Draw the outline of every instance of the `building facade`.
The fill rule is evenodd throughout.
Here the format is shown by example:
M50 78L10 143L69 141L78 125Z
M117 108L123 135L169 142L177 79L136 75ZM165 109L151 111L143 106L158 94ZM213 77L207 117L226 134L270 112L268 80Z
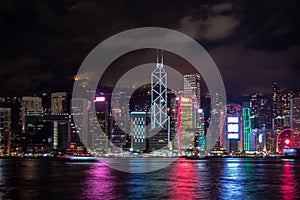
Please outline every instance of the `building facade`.
M130 113L131 123L131 148L135 151L142 152L146 150L147 149L146 144L147 133L146 124L146 117L147 113L143 111L135 111Z
M10 153L11 139L11 110L10 108L0 107L0 156L4 154L6 154Z

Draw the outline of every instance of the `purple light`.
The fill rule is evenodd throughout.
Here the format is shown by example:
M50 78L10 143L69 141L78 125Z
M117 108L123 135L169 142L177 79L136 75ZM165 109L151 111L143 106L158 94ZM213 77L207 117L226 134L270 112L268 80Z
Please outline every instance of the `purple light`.
M101 96L103 97L95 97L94 102L104 102L105 101L105 97Z

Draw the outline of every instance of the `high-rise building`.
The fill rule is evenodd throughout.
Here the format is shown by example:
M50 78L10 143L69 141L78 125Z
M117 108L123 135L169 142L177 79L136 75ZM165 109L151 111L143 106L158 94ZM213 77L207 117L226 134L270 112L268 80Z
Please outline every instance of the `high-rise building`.
M267 100L262 94L255 93L251 96L250 105L250 110L251 118L252 128L256 128L261 129L266 122L266 112L265 112Z
M243 150L246 151L250 151L250 134L252 131L250 115L250 108L246 107L242 108L242 120L243 126L242 124L243 140Z
M129 150L131 146L130 135L130 118L128 117L130 108L129 109L130 96L127 96L125 92L117 92L119 93L115 93L114 99L112 101L112 109L111 107L112 112L112 116L113 120L111 120L111 138L111 142L117 147L121 147L116 149L118 151L122 150L120 148Z
M108 112L107 102L105 101L105 97L96 97L93 103L90 99L82 98L72 98L72 111L76 129L76 132L79 136L82 142L87 150L94 151L94 153L102 155L107 153L109 144L108 143L108 136L109 132L108 126L109 122L107 118L109 117ZM96 112L96 117L94 114L94 109Z
M170 104L168 108L168 114L170 117L170 150L174 152L175 153L177 153L178 146L177 145L177 117L178 109L177 111L178 105L178 103L176 95L172 95L169 99Z
M239 152L243 151L243 143L242 124L242 119L241 115L242 113L241 106L238 104L229 104L228 106L227 104L227 109L224 133L224 139L227 138L225 139L229 142L224 144L230 152Z
M263 150L266 152L271 153L275 153L276 151L276 140L277 136L276 131L275 131L268 129L263 132Z
M167 112L167 74L164 68L163 61L163 54L162 50L158 50L157 53L157 61L156 68L151 74L151 127L152 129L163 128L167 128L168 117Z
M178 97L178 101L177 122L177 128L178 148L178 153L183 154L187 153L189 151L194 148L194 144L195 132L193 121L194 109L194 105L192 99L187 97Z
M54 114L48 113L46 113L40 117L40 122L42 122L44 127L44 132L45 132L49 133L44 138L47 142L47 148L60 151L64 151L67 150L71 142L72 134L71 136L71 132L72 116L71 115L67 113Z
M45 137L43 129L44 125L40 120L39 122L39 117L43 114L42 99L38 97L31 97L25 96L27 97L22 97L21 104L21 110L22 132L22 151L25 152L32 152L34 153L39 152L43 152L44 150Z
M290 110L291 112L291 102L294 97L294 92L290 91L288 91L283 93L282 93L281 97L282 105L282 116L284 119L284 127L291 127L291 121L290 117L291 113Z
M142 151L146 150L146 140L147 136L146 121L146 117L147 113L143 111L135 111L130 113L131 119L131 147L134 151L138 151L142 152Z
M43 110L42 103L42 99L38 97L34 97L24 96L26 97L22 97L21 104L21 112L22 130L23 134L25 131L25 116L38 116L42 114Z
M291 120L292 126L291 128L292 128L299 132L300 130L300 97L296 97L291 100L291 114L292 122Z
M89 126L88 121L89 123L88 114L88 108L90 103L88 99L82 98L73 98L72 101L72 111L73 115L77 115L77 118L78 120L75 124L77 134L79 135L81 140L83 144L88 144L88 131Z
M88 112L89 120L89 128L90 140L89 145L91 145L98 153L103 154L111 152L109 140L111 139L111 130L112 118L111 113L109 110L109 103L107 97L102 95L100 96L95 97L94 104L92 103ZM96 115L97 119L93 118L92 115L94 109L93 106L95 106ZM94 127L96 123L97 128L102 130L101 132L94 132L98 129L96 128L95 127Z
M167 111L168 102L167 95L167 74L164 68L163 59L163 50L157 50L157 61L156 68L151 74L151 128L149 136L149 150L151 151L160 149L166 146L168 147L169 137L170 133L169 126L170 120Z
M199 107L200 107L200 98L201 100L200 91L200 82L201 78L199 73L193 73L189 74L185 74L184 77L184 96L187 97L194 99L196 99L197 102Z
M206 135L206 149L209 153L212 149L223 149L224 146L225 150L227 145L227 141L226 137L222 137L224 136L224 130L223 132L224 125L224 121L226 110L226 105L222 105L222 100L221 102L222 97L220 93L218 92L212 91L209 95L210 100L211 98L211 105L214 105L214 109L213 107L210 112L209 126Z
M194 145L198 150L200 152L204 152L206 150L205 147L205 121L203 109L199 109L201 108L197 109L197 113L196 116L197 120L196 125L196 130L195 145Z
M274 81L273 87L272 102L272 106L273 118L275 118L279 116L282 116L281 98L281 95L279 85L275 82Z
M11 137L11 110L10 108L0 107L0 155L7 154L5 153L10 153Z
M63 113L67 113L67 107L68 109L67 100L67 93L65 92L58 92L56 93L52 93L51 96L51 113L56 113L54 114Z

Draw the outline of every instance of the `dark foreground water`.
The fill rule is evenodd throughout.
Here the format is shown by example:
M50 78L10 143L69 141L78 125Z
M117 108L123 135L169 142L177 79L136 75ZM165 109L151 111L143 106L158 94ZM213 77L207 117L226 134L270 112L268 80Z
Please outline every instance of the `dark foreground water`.
M16 160L0 159L0 199L103 199L191 199L300 199L300 161L292 161L253 159L229 158L224 159L198 160L191 160L179 159L166 168L153 172L140 174L128 173L115 170L101 163L92 164L86 163L67 163L60 161L41 160L33 159Z

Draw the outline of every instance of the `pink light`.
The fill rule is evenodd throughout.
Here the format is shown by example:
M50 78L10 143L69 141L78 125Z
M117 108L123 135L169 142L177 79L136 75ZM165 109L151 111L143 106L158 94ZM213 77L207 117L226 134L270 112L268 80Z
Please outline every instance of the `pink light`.
M288 140L287 138L285 141L285 145L286 143L288 145L290 142L289 138Z
M181 107L181 98L178 102L177 121L177 135L178 149L177 149L179 154L180 152L181 154L181 139L180 130L181 132L180 128L181 116L180 117Z
M95 97L95 100L93 101L98 102L104 102L105 101L105 97Z

